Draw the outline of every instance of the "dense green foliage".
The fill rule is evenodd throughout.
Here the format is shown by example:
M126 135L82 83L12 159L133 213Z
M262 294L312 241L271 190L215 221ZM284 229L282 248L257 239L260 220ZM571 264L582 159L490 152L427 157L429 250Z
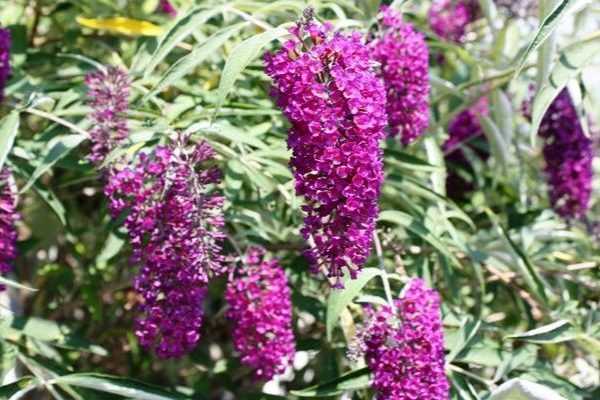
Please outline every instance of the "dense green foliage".
M430 31L426 18L430 0L396 1L395 6L426 35L431 54L431 123L426 136L406 148L391 138L384 143L385 175L378 227L381 250L374 251L360 278L337 292L321 277L310 274L303 255L301 199L295 195L286 143L288 124L269 96L270 81L263 71L262 53L276 48L307 5L313 6L320 21L330 20L337 29L367 31L375 21L379 0L174 1L180 11L177 18L154 12L159 1L91 0L0 0L0 23L13 33L12 74L1 109L0 162L12 167L20 190L19 255L4 296L12 301L0 324L0 371L5 381L21 379L0 388L1 398L109 399L116 398L157 399L267 399L333 396L356 399L373 399L367 369L348 360L345 352L362 317L361 303L381 303L386 281L396 296L410 276L421 276L442 294L448 369L453 399L486 399L502 383L516 377L545 385L570 400L600 399L600 329L599 178L595 179L591 208L585 221L563 221L549 206L539 139L520 109L534 82L544 87L534 104L534 120L543 113L560 88L569 83L584 124L592 133L596 129L588 120L600 122L600 7L593 1L562 0L543 23L536 17L510 18L490 0L480 0L486 15L474 23L464 46L440 40ZM201 342L192 354L179 360L161 360L140 348L131 328L137 299L130 284L137 268L129 263L130 250L125 232L108 216L101 175L87 160L89 120L84 76L101 64L121 66L133 77L128 143L117 152L135 152L155 145L175 130L186 130L214 146L224 178L220 188L226 197L226 253L232 257L255 243L279 258L290 280L298 354L293 371L265 386L255 383L233 353L223 298L225 278L211 282ZM453 200L446 196L446 166L441 148L450 119L482 97L488 97L492 113L482 121L492 156L485 162L473 156L472 190ZM150 21L162 29L128 26L130 32L91 28L84 18L119 17Z

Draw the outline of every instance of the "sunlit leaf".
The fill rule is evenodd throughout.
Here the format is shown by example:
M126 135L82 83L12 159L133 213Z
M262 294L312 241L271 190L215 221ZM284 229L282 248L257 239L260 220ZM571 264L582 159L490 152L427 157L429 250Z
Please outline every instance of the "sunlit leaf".
M570 322L565 320L560 320L553 323L522 333L507 336L508 339L519 340L535 343L559 343L572 340L576 337L576 333L573 328Z
M531 141L534 141L541 122L548 108L561 91L566 87L567 83L578 75L582 69L591 63L600 52L600 31L581 41L575 43L569 46L559 53L558 59L550 74L549 78L538 91L533 103L532 110Z
M543 20L537 30L533 38L519 58L514 76L517 77L521 72L530 54L537 50L557 27L563 18L573 9L575 5L583 3L588 0L560 0L547 16Z
M110 393L134 399L143 400L169 400L188 399L188 397L131 379L102 374L92 373L78 373L61 376L53 380L54 383L65 384L97 390L103 392Z
M367 268L362 270L356 279L350 279L347 274L343 283L345 288L341 289L333 289L328 299L327 304L326 331L328 340L331 340L333 330L338 322L341 313L344 308L351 303L353 299L357 296L366 284L375 277L381 275L382 271L375 268Z
M232 51L226 62L225 66L222 73L218 89L217 98L215 107L217 111L224 102L226 97L233 88L237 79L250 62L258 56L262 48L272 41L285 35L289 32L282 27L277 27L266 31L251 37L238 44Z
M2 170L7 157L11 150L16 136L19 128L19 113L16 111L12 111L0 121L0 170Z
M489 400L567 400L556 392L546 386L520 379L513 379L507 382L506 382L493 391Z
M304 398L307 397L335 396L351 390L356 390L368 387L369 383L369 371L366 367L343 375L331 381L325 383L301 390L291 391L290 393L295 396Z

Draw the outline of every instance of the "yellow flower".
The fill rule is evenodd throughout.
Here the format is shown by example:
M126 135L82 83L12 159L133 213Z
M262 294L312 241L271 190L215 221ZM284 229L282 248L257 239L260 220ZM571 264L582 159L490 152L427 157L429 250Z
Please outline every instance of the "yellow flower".
M147 21L133 19L122 17L118 17L102 19L96 19L81 17L77 17L77 22L81 25L88 28L102 30L132 36L137 36L141 35L146 36L159 36L163 31L161 27Z

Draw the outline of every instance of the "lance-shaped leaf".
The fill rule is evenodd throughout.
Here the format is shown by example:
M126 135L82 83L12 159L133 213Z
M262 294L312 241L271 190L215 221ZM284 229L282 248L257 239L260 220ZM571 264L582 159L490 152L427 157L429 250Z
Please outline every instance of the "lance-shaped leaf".
M539 48L557 27L560 22L577 4L581 4L589 0L560 0L548 15L543 20L537 30L532 40L528 45L525 50L519 58L516 71L513 78L515 78L519 75L525 65L530 54L531 54Z
M521 379L512 379L502 385L493 392L489 400L567 400L559 394L548 387Z
M547 110L559 93L566 87L567 83L578 75L584 67L588 66L600 52L600 30L592 35L583 40L570 45L560 52L558 60L550 74L549 78L538 91L533 103L532 112L531 141L533 143L542 120Z

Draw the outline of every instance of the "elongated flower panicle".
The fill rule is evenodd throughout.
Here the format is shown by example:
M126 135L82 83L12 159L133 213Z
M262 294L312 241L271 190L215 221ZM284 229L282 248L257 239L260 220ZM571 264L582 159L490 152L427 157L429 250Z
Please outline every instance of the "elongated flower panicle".
M592 185L593 172L592 168L593 154L593 141L585 135L578 114L567 88L563 89L547 110L542 120L538 133L545 141L543 151L546 166L545 170L549 186L549 195L552 206L559 215L567 219L581 218L585 215L589 207Z
M459 113L450 123L448 129L449 137L443 145L446 163L451 166L446 180L447 193L450 198L457 200L462 199L464 195L474 189L473 184L456 172L459 168L467 172L472 173L473 169L470 162L461 147L465 146L471 150L477 156L482 160L486 160L490 154L474 144L472 139L483 136L483 130L479 118L481 116L487 116L489 113L489 104L487 98L483 97L479 101L469 108Z
M90 132L92 147L89 157L90 161L97 165L101 165L107 154L114 149L127 137L128 133L126 113L129 106L129 99L130 80L126 71L115 67L109 67L104 70L99 70L87 75L85 81L88 88L88 96L92 110L91 119L93 126Z
M10 30L4 28L0 28L0 103L4 98L4 90L9 77L11 73L10 57L11 43L11 35Z
M310 245L306 255L314 271L323 271L332 278L336 287L340 287L345 268L353 278L369 256L376 217L378 213L378 200L383 177L382 153L380 148L386 122L384 85L371 68L369 48L361 42L361 36L357 31L349 36L331 33L331 25L323 26L308 22L292 29L293 39L287 41L278 53L265 55L266 73L274 80L272 95L292 125L287 143L293 154L290 164L295 178L297 195L304 196L305 225L300 232Z
M423 34L417 32L411 24L403 22L400 14L388 7L382 7L381 14L382 35L371 41L369 45L373 59L380 63L380 75L383 79L387 96L387 104L386 109L392 136L399 136L404 145L408 145L424 133L428 126L429 118L429 52Z
M224 221L222 213L224 198L213 193L211 187L220 181L219 171L214 168L203 169L202 165L215 156L212 148L206 143L190 145L184 136L166 146L158 146L151 155L142 154L136 166L111 171L105 191L110 200L110 210L114 218L118 218L125 210L129 211L124 223L128 231L133 251L133 260L141 264L141 268L133 286L142 298L137 324L136 335L144 348L154 349L157 355L164 358L181 356L193 349L198 341L203 314L202 302L206 295L206 285L210 278L225 272L221 250Z
M440 298L437 292L428 288L421 279L414 279L408 283L408 288L401 299L394 300L396 311L387 306L371 313L370 319L358 334L357 340L358 346L364 354L366 362L373 375L373 388L377 391L376 400L412 400L416 399L439 400L449 400L449 385L444 368L444 345L442 324L440 312Z
M17 254L16 243L18 235L15 224L19 217L16 211L17 199L17 190L8 167L4 167L0 172L0 273L5 274L9 272L13 269L12 264ZM1 285L0 289L4 289Z
M448 131L449 137L443 145L444 154L449 154L456 150L460 145L472 138L484 134L479 119L480 116L487 116L489 113L489 103L486 97L482 97L472 106L462 111L452 119L448 127Z
M229 306L226 316L233 324L233 341L235 349L241 356L242 362L253 370L255 379L265 381L270 380L274 375L283 373L293 360L295 352L295 342L292 329L292 313L291 294L285 273L276 260L265 260L265 251L261 248L250 248L247 253L244 264L231 276L226 290L225 297Z
M480 12L477 0L438 0L432 4L428 14L429 24L434 32L440 37L449 41L460 43L464 41L468 25L478 18Z
M160 0L160 2L158 8L161 12L170 16L171 17L176 17L177 15L177 11L174 6L173 6L169 0Z

